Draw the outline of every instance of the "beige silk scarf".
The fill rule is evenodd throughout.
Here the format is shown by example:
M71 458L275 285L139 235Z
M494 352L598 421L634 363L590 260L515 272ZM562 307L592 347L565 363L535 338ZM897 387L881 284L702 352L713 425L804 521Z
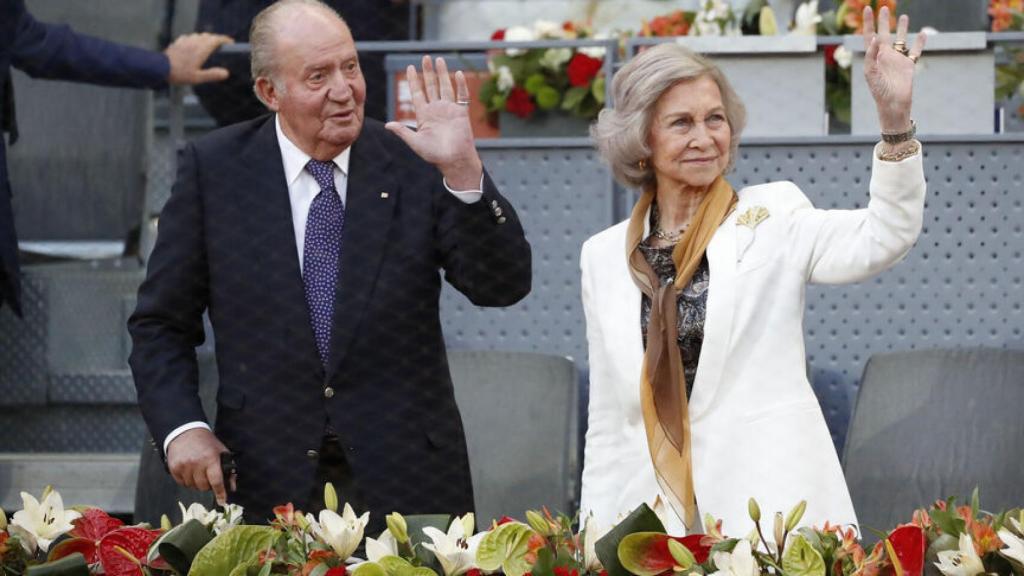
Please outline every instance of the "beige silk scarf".
M691 457L691 438L685 375L678 343L677 296L688 284L700 263L715 232L736 206L736 195L730 184L721 175L710 187L685 233L672 252L677 276L672 284L660 285L659 278L639 248L644 238L645 220L655 198L653 188L644 192L634 207L627 230L627 260L632 278L639 288L652 302L641 376L640 397L649 449L659 485L672 508L685 522L688 528L694 527L696 505L694 493Z

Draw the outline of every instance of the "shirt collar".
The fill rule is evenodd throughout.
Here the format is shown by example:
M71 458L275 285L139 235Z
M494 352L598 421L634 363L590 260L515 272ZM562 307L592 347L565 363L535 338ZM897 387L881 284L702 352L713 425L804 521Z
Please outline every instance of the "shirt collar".
M275 126L278 142L281 152L286 181L289 187L293 185L296 180L303 172L311 157L296 146L283 132L280 121L279 116L275 114ZM347 176L348 176L351 145L333 159L334 164Z

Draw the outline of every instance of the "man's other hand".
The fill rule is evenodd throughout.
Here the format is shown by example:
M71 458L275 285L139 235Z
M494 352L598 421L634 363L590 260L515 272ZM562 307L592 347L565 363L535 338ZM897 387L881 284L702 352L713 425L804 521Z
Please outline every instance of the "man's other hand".
M225 488L225 480L222 473L220 455L229 450L212 432L204 428L195 428L185 432L171 441L166 455L168 467L175 481L186 487L203 491L213 490L217 503L223 506L227 501L227 492ZM230 480L233 491L235 479L233 476Z
M222 81L228 78L229 74L228 69L221 67L216 67L204 69L203 66L210 55L222 46L233 42L232 38L224 35L205 33L195 33L180 36L163 51L170 61L170 71L168 75L168 82L173 85L190 85Z

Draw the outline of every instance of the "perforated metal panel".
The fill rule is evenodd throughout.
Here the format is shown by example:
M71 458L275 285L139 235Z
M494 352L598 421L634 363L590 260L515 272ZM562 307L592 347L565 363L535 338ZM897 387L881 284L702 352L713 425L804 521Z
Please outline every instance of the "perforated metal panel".
M135 453L139 451L146 436L145 424L136 406L117 406L91 405L85 406L53 405L44 410L36 408L5 409L0 414L0 426L5 432L0 437L0 452L109 452Z
M533 149L494 148L484 150L482 155L486 166L499 188L517 210L533 250L533 289L524 301L508 309L483 309L475 307L463 296L447 285L442 297L442 320L448 346L455 348L476 348L539 352L570 356L582 363L586 357L584 324L579 289L579 252L583 241L612 222L612 188L608 173L585 140L579 145L567 148Z

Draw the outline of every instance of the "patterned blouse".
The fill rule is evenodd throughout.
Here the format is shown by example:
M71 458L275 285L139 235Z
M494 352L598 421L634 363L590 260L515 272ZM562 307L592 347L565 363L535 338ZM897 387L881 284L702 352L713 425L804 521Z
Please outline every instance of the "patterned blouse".
M681 354L687 386L686 392L689 399L693 387L703 340L708 286L710 274L708 261L705 255L688 285L678 296L678 312L677 316L678 344ZM651 247L652 235L641 243L640 250L659 278L662 286L675 280L676 269L672 257L674 246L658 247ZM641 325L645 349L647 342L647 333L651 310L651 299L643 295L641 313Z

